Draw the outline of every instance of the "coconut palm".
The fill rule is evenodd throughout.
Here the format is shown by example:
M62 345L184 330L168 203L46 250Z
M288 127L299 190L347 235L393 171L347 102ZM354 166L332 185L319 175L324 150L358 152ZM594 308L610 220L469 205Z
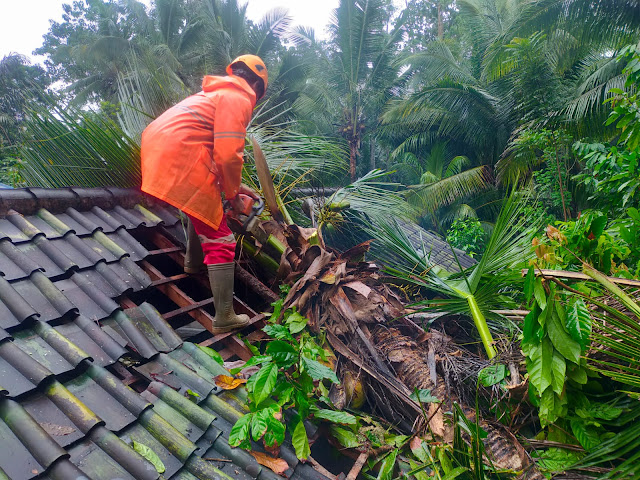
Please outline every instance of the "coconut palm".
M478 166L470 168L471 164L469 158L464 156L448 157L448 142L438 142L433 144L430 151L422 162L412 153L406 152L399 157L401 161L395 164L393 168L397 170L403 180L410 185L407 192L407 200L419 210L421 216L429 223L434 217L439 219L438 224L432 225L436 228L441 227L445 228L457 218L472 217L478 218L475 208L470 205L479 194L492 188L492 185L488 170L485 166Z
M333 16L330 26L332 36L327 49L322 49L314 64L315 68L296 105L297 114L315 124L319 124L331 129L345 139L349 145L351 179L355 181L357 162L365 136L373 133L382 107L390 96L391 89L400 79L393 64L402 36L402 16L388 33L384 28L389 17L385 0L341 0Z
M620 17L609 4L629 5L638 1L586 2L575 0L506 1L498 0L460 0L458 17L466 33L464 45L470 45L471 51L455 55L447 42L433 42L425 50L406 59L412 73L412 93L404 98L390 103L383 117L386 133L391 138L404 138L400 145L403 150L416 153L439 139L448 139L479 164L494 165L523 126L534 128L544 125L561 126L578 135L601 121L607 110L600 105L609 90L624 84L620 66L614 60L616 49L634 32L638 33L638 14L633 14L617 23L618 34L603 37L598 33L607 29L602 22L590 22L589 15L606 11L609 19ZM511 180L522 174L503 167L510 162L507 157L498 172L500 179ZM579 17L584 24L602 27L590 33L575 25ZM543 26L542 18L550 19L552 10L558 17Z
M531 241L536 232L539 222L537 218L530 218L523 212L528 199L515 192L505 199L484 253L479 263L468 269L454 274L445 272L431 264L427 252L421 252L407 238L398 224L392 221L380 222L368 229L369 233L382 248L376 250L382 263L391 266L386 267L387 273L403 281L445 297L421 301L416 305L432 311L462 314L472 318L489 359L497 354L491 329L505 333L507 321L493 312L513 303L505 293L523 280L519 276L519 266L523 264L531 250Z

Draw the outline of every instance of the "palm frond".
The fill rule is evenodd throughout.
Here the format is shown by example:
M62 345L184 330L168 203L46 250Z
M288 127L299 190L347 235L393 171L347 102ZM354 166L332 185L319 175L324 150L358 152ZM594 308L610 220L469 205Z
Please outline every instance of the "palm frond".
M102 117L92 112L69 107L63 108L59 107L52 101L45 107L33 104L26 124L27 132L27 139L21 150L24 166L22 173L27 185L54 188L70 186L95 187L105 186L136 187L140 185L140 154L139 145L108 118Z
M285 36L288 32L291 24L292 18L289 14L287 9L281 8L276 8L266 13L253 29L249 30L247 47L250 52L260 56L264 56L273 50L279 43L279 39Z
M487 167L479 166L439 180L431 184L411 187L409 197L411 204L418 205L421 211L428 213L434 212L439 208L453 203L460 198L468 197L488 188L490 183L490 179Z
M388 182L386 178L390 173L380 170L372 170L359 179L335 192L328 200L326 204L339 204L344 203L348 204L350 210L363 213L372 219L401 218L409 220L415 218L417 213L415 209L405 201L403 197L394 190L398 189L401 185Z
M475 266L469 278L469 283L472 289L476 288L483 277L510 275L518 265L523 265L532 252L532 245L531 241L541 225L541 218L525 214L525 208L531 200L528 194L513 191L504 201L502 208L494 225L492 234L479 264Z

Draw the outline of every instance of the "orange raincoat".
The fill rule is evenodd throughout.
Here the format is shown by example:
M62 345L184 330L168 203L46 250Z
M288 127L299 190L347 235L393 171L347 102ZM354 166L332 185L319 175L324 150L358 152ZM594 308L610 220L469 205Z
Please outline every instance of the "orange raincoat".
M234 76L221 77L205 76L203 82L203 91L189 97L168 110L150 124L142 134L141 151L142 191L163 200L216 229L220 226L223 210L220 188L228 199L237 195L241 180L246 131L256 100L256 94L244 79Z

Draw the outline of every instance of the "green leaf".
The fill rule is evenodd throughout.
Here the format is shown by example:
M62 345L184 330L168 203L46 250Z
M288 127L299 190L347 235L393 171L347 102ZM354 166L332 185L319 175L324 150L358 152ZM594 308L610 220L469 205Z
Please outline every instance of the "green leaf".
M482 386L489 387L498 383L505 379L507 375L507 369L505 365L501 364L497 364L495 365L491 365L484 368L478 372L478 380Z
M395 449L387 455L384 459L381 464L380 470L377 477L377 480L390 480L393 478L393 474L394 468L396 464L396 459L399 452L399 449Z
M357 437L353 432L336 426L331 426L330 430L332 434L340 444L346 448L355 448L361 445Z
M536 278L534 284L534 296L538 304L543 311L546 307L547 299L547 295L542 284L542 280L540 278Z
M416 389L410 394L410 399L420 403L440 403L440 400L436 397L432 395L429 389Z
M273 361L271 356L255 355L248 360L243 366L232 369L230 371L231 374L235 375L244 369L248 367L259 365Z
M525 278L524 287L524 292L527 304L530 302L534 294L535 278L533 266L531 266L528 270L527 274Z
M431 480L431 478L427 472L431 472L431 469L423 465L419 466L415 461L409 460L409 463L413 477L417 480Z
M328 409L319 409L313 412L314 418L319 419L330 421L334 423L346 425L355 425L357 421L356 417L346 412L342 411L336 411Z
M590 313L582 298L577 298L570 306L566 313L566 322L567 328L572 338L578 342L583 350L589 345L589 338L592 328L592 321Z
M224 361L220 354L216 351L213 349L209 347L198 345L198 348L205 353L219 364L223 365Z
M289 402L294 391L294 386L287 382L279 382L274 391L272 396L278 398L277 404L282 407L284 405Z
M562 312L562 317L564 314L559 302L556 302L556 307L547 318L547 331L550 339L555 349L567 359L575 364L579 364L579 360L581 352L581 347L566 331L564 327L559 313Z
M619 417L623 411L621 408L616 407L603 403L590 403L584 408L576 409L576 414L585 419L590 420L594 418L610 421Z
M272 337L280 340L284 340L295 341L291 334L289 330L286 326L279 324L269 325L265 326L262 330L268 335Z
M429 447L422 440L419 445L415 445L414 442L410 442L410 448L413 454L417 459L423 463L428 463L431 461L427 450Z
M308 395L313 389L306 392L296 389L294 393L295 404L295 408L297 409L299 414L304 418L308 417L310 410L310 404L309 400ZM311 377L305 376L303 377L308 379Z
M197 392L190 390L192 389L187 389L186 394L190 397L199 398L200 396Z
M536 462L542 470L552 472L560 472L566 470L577 462L582 457L579 453L557 448L551 448L545 451L532 452L532 456L537 456Z
M294 311L286 317L285 323L289 328L291 334L296 334L303 330L306 326L308 322L308 319L304 317L294 309Z
M338 384L340 383L335 373L328 367L316 361L306 357L302 357L302 363L305 371L312 379L317 380L329 379L332 383Z
M268 321L271 323L276 323L278 320L280 316L283 307L284 301L284 299L280 299L270 304L274 307L273 312L270 317Z
M589 451L596 447L600 444L600 439L598 433L594 428L587 425L581 420L576 419L572 419L570 423L572 431L576 438L585 450Z
M552 389L548 389L543 392L540 400L539 415L540 420L543 427L555 422L560 417L566 415L566 396L562 397L557 396Z
M577 383L581 385L585 385L588 381L586 370L582 367L571 364L570 365L567 371L567 377Z
M277 364L269 363L264 365L260 370L249 379L248 384L251 382L252 393L256 406L258 406L265 400L270 397L271 394L275 387L278 375L278 369Z
M253 418L251 424L251 435L254 441L258 441L265 433L268 427L269 417L273 416L273 411L269 408L264 408L259 410L253 414Z
M464 467L458 467L450 471L443 477L442 476L442 480L452 480L469 471L470 470Z
M532 342L538 342L539 340L538 335L540 331L540 326L538 318L541 313L540 307L535 303L533 308L526 316L524 321L523 336L522 342L523 346Z
M292 443L295 449L297 457L302 460L307 459L310 454L310 448L307 434L306 430L304 426L304 422L300 420L294 429L292 436Z
M229 445L233 447L250 448L250 429L253 418L253 413L249 413L238 419L232 428L229 435Z
M298 358L298 350L290 344L281 340L276 340L268 343L265 353L273 357L275 363L281 368L287 369L297 362Z
M282 422L277 419L271 414L268 419L268 427L266 432L265 432L263 441L267 447L272 448L283 443L285 436L285 426Z
M553 346L546 336L540 345L534 346L531 350L531 354L527 361L527 369L529 373L529 378L532 385L540 392L544 392L551 384L553 380L551 367L553 352Z
M551 385L553 390L557 395L561 395L564 389L566 369L566 363L564 357L554 350L551 363L552 369L552 375L553 379Z
M145 445L134 440L132 443L133 449L153 465L158 473L160 474L164 473L166 469L163 463L156 453L152 449Z

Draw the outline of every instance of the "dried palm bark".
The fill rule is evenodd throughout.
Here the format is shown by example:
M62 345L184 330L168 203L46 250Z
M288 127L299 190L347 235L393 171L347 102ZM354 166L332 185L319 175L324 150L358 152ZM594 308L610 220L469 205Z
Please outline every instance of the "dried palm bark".
M412 389L429 389L442 403L432 403L428 405L429 427L434 436L446 442L451 442L453 438L453 426L444 420L445 412L451 411L454 402L460 403L467 419L475 421L476 411L460 400L455 393L446 387L442 367L460 351L450 338L437 332L430 333L425 339L425 344L420 344L401 333L398 329L379 326L373 333L379 349L392 364L401 381ZM535 467L533 461L513 434L500 424L480 419L480 426L489 434L483 443L492 463L499 470L509 470L522 473L518 478L531 480L545 478Z
M430 333L425 348L401 332L400 328L414 332L421 330L405 317L406 311L398 295L382 282L377 265L361 260L368 247L368 242L341 254L335 254L318 245L309 244L310 232L295 226L280 231L272 224L264 229L288 245L280 260L278 276L293 284L284 302L284 310L294 307L309 320L309 327L316 332L325 331L329 343L342 362L348 364L344 370L366 378L368 403L389 421L408 433L416 430L424 420L420 405L409 397L415 388L429 388L439 399L448 400L439 407L435 404L429 406L429 425L433 433L445 441L451 441L452 434L443 417L454 398L472 418L476 416L474 410L468 407L460 395L453 397L450 383L462 384L463 369L459 364L474 365L481 368L487 364L468 352L463 353L447 336ZM482 425L489 433L486 449L497 468L525 472L521 478L535 479L544 478L533 467L533 463L516 438L501 426L483 421ZM438 371L438 365L450 372L444 379Z

